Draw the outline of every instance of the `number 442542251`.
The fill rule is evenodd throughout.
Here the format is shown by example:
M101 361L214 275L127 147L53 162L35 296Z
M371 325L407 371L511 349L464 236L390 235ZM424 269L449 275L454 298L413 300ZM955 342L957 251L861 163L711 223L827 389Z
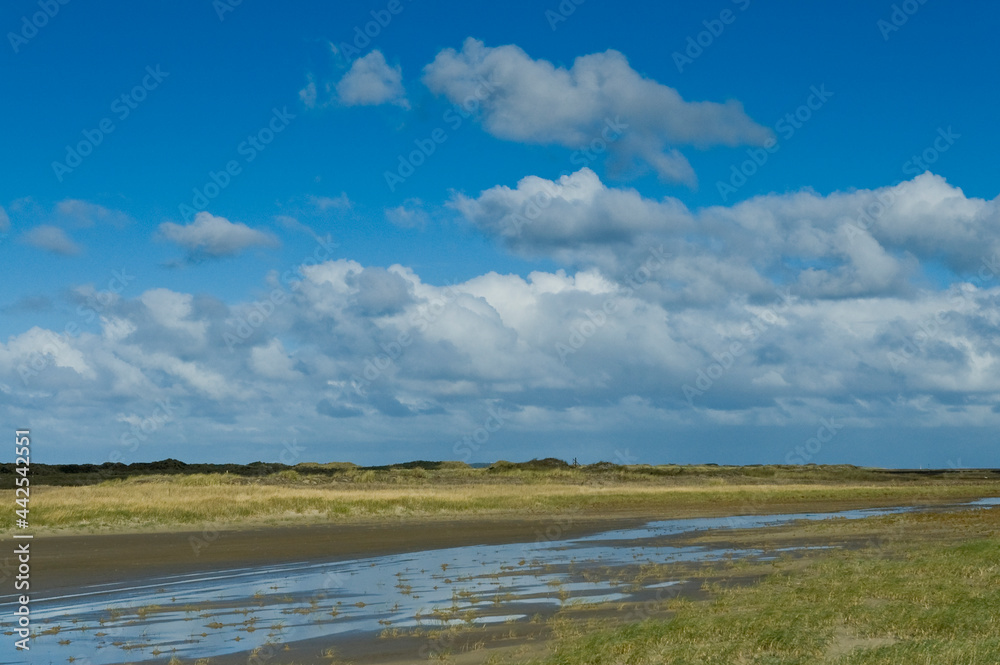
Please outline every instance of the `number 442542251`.
M16 502L19 508L15 512L19 518L26 521L28 516L29 491L30 481L28 476L30 460L30 439L27 431L18 430L16 434L15 447L17 477L15 481L17 487L15 492Z

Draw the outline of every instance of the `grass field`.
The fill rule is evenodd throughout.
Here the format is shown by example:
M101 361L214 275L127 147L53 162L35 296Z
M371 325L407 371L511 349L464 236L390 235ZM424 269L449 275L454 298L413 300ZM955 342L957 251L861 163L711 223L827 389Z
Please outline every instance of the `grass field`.
M953 472L944 476L902 475L849 467L630 467L529 469L516 467L475 470L460 464L429 470L424 468L366 469L340 467L325 474L319 464L302 466L252 478L236 474L144 475L86 485L32 485L31 522L34 530L118 531L201 527L208 524L217 528L280 523L300 523L400 518L445 518L459 516L511 516L556 514L571 511L594 516L628 514L676 516L703 514L741 514L796 509L818 509L828 504L882 505L940 501L1000 495L1000 483L983 472ZM0 530L13 529L13 514L0 516ZM13 503L13 490L1 490L0 494Z
M810 554L805 559L791 558L772 564L733 564L733 573L746 574L756 566L768 574L761 582L747 586L710 585L710 601L673 600L668 604L673 616L610 628L605 625L565 621L556 623L559 636L552 654L533 665L646 665L676 663L787 665L810 663L836 663L840 665L981 665L1000 663L1000 508L967 512L903 515L850 522L817 523L786 529L800 536L861 535L877 539L881 546Z
M457 665L519 663L535 665L650 665L664 663L767 665L830 663L842 665L1000 663L1000 508L950 510L946 504L1000 494L1000 479L994 471L892 471L846 467L591 466L500 464L476 470L457 463L417 463L407 466L363 469L349 465L302 465L259 473L148 472L90 483L52 474L53 484L32 482L31 527L36 534L137 533L133 536L80 535L90 553L102 542L130 540L153 549L132 555L136 562L169 555L185 563L206 563L205 556L240 552L239 533L258 538L250 526L336 524L335 530L361 540L383 532L452 534L457 518L481 529L509 518L573 515L573 519L663 518L810 511L911 504L942 504L940 510L862 519L794 522L785 526L694 531L671 540L672 546L696 545L780 553L791 547L829 546L836 549L798 549L775 560L749 559L705 563L663 562L586 570L585 580L608 580L638 590L659 580L693 580L688 592L660 597L651 605L637 598L594 605L567 603L553 615L482 627L387 629L379 641L411 656L427 644L449 644L435 659ZM186 532L204 527L236 529L197 560L181 532L151 535L145 531ZM82 581L92 574L88 555L70 560ZM294 650L274 659L275 664L304 662ZM181 538L173 548L149 544L159 537ZM397 665L397 660L373 658L362 662ZM287 534L270 545L284 549L290 542ZM5 516L0 525L9 534L12 519ZM370 528L380 522L396 525L393 529ZM0 490L13 502L13 490Z

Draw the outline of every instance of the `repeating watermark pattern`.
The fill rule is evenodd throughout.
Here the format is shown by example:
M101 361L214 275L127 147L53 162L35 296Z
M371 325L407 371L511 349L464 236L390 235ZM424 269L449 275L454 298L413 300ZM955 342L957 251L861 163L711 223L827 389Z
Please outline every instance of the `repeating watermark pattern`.
M415 148L407 153L397 153L397 164L395 170L385 170L383 176L390 191L394 193L398 187L406 182L450 137L444 126L438 126L425 137L413 140ZM477 88L459 104L454 104L442 113L442 120L453 133L462 127L465 121L477 113L482 102L487 100L495 91L495 85L483 78L479 78Z
M604 125L598 135L582 148L573 152L569 159L570 163L579 168L587 167L595 161L608 150L610 146L619 140L624 134L629 125L616 115L614 119L605 118Z
M905 174L917 176L928 170L930 166L937 162L941 155L949 150L961 136L953 131L950 124L947 129L939 127L937 131L937 136L932 143L918 155L914 155L903 164L902 170Z
M62 333L46 331L46 339L41 348L32 352L25 361L18 364L17 371L25 386L29 385L29 380L37 376L46 369L54 364L62 350L67 346L68 340L79 336L82 331L79 321L71 320L64 327ZM84 303L79 304L75 311L78 318L87 324L92 324L106 312L135 277L122 268L121 270L114 270L105 290L88 294Z
M556 343L555 350L564 366L569 356L576 353L604 326L608 323L609 316L617 310L619 300L630 297L638 288L650 280L655 272L663 268L669 255L664 252L664 246L648 248L649 257L625 279L624 283L619 285L615 292L605 299L599 311L583 310L587 320L579 321L573 326L567 339Z
M10 31L7 35L8 40L15 54L19 53L21 48L38 35L39 31L48 25L50 21L60 12L62 6L69 4L70 0L39 0L37 4L39 11L22 16L20 26L17 32Z
M623 450L616 448L614 452L614 463L623 466L633 465L639 462L639 458L631 453L630 449L627 448Z
M339 245L329 235L321 236L315 235L316 244L312 253L299 262L294 269L288 269L282 272L278 278L282 286L272 289L265 298L257 300L239 315L226 321L228 328L223 334L223 340L231 353L235 352L237 346L250 339L290 297L288 290L297 291L301 289L301 280L305 278L304 268L322 263L332 258L335 250Z
M216 198L231 184L233 179L242 173L244 166L253 162L274 140L277 135L284 131L297 116L289 112L285 105L280 109L273 107L270 119L260 129L249 135L236 146L235 150L239 158L229 159L219 171L208 171L206 182L201 186L193 188L193 194L190 203L180 203L178 209L179 215L186 222L191 222L198 212L206 210L210 202Z
M857 216L852 222L843 227L852 246L856 239L871 230L878 222L896 204L896 195L892 188L886 188L878 193L857 210ZM942 154L950 149L960 137L950 125L945 129L938 126L937 135L930 145L919 153L912 156L902 164L901 169L904 174L917 176L926 171L929 165L936 163Z
M453 454L457 455L459 460L468 463L472 458L474 453L478 452L490 439L492 435L500 431L505 425L512 414L497 406L490 406L487 411L488 414L482 424L454 443L452 450Z
M570 154L569 162L580 169L587 167L595 161L615 143L620 140L630 125L617 115L613 118L605 118L600 132L583 147ZM544 181L542 188L525 201L520 211L506 216L506 223L510 228L510 236L519 237L523 232L524 227L536 221L543 211L552 204L558 193L550 181ZM572 175L568 169L559 174L559 178Z
M349 380L352 388L358 396L366 397L368 388L401 358L414 341L413 334L409 331L414 329L419 333L424 333L443 313L450 304L462 294L449 284L444 287L442 295L432 300L425 306L418 309L411 319L409 328L399 332L393 341L378 344L383 351L366 357L360 374L352 374Z
M353 30L351 42L340 42L337 46L337 53L349 64L363 53L382 33L392 22L394 18L404 11L405 6L402 0L389 0L383 9L372 10L368 13L373 19L362 24L356 25Z
M126 416L121 416L119 420L128 424L130 428L120 435L119 440L124 450L128 452L134 452L139 449L140 443L147 441L151 435L164 427L174 419L175 407L167 397L155 401L156 406L148 416L143 417L133 414ZM110 456L108 461L115 462L122 461L121 456L116 459Z
M881 18L876 22L876 26L883 38L886 43L892 35L900 30L909 20L912 16L916 14L923 5L926 4L927 0L904 0L904 2L897 4L893 4L888 18Z
M202 551L217 541L225 533L211 526L202 529L200 533L188 537L188 542L195 557L199 557ZM294 466L301 458L306 447L297 445L297 439L282 440L282 450L278 457L279 462L287 466ZM261 470L259 475L266 475L268 470Z
M992 282L1000 272L1000 254L995 253L990 257L982 257L978 272L970 280L974 288L970 289L959 288L949 299L949 306L938 310L932 315L919 322L915 331L903 337L903 340L895 350L887 352L886 357L892 370L897 372L913 359L924 352L927 346L933 341L943 335L946 327L955 321L953 315L957 312L973 310L972 294L978 289L986 286L987 282Z
M212 7L215 11L220 22L223 22L229 13L233 12L238 6L242 4L243 0L213 0Z
M775 292L781 301L777 307L763 309L741 326L740 331L746 341L734 340L722 351L712 353L713 361L706 366L698 369L695 378L681 387L687 405L694 406L694 399L703 395L710 390L717 381L735 366L736 362L758 339L779 322L779 315L788 309L793 301L790 290L787 286L783 293L779 290Z
M683 73L685 68L704 54L724 32L728 26L734 23L739 15L728 7L719 12L718 17L701 21L705 29L700 31L696 35L688 36L683 52L677 51L672 52L672 59L679 73ZM752 0L730 0L742 12L749 8Z
M780 139L770 139L760 148L750 148L746 150L747 159L738 164L731 164L728 182L720 180L716 182L717 191L724 202L728 201L729 197L740 189L767 163L771 156L779 151L782 145L781 140L788 141L792 139L801 128L834 96L834 92L828 91L825 84L811 86L805 102L776 122L774 128Z
M544 12L544 17L553 32L556 31L560 24L568 20L568 18L574 14L578 7L586 2L586 0L562 0L554 9L549 9Z
M63 182L64 177L72 172L83 163L84 159L91 155L116 128L115 117L120 122L126 120L170 74L162 70L159 64L154 67L149 65L145 69L146 74L139 83L126 92L115 98L111 103L109 109L112 114L101 119L94 128L81 130L82 139L72 145L65 145L65 156L63 161L53 161L51 166L58 182Z
M785 457L785 463L791 465L803 465L811 462L822 449L824 445L831 442L844 427L844 423L838 423L834 417L822 419L815 435L809 438L802 444L789 451Z
M544 526L534 528L535 541L531 543L523 543L521 549L521 556L526 559L537 554L537 546L560 541L566 539L568 531L582 512L580 508L574 507L561 516L555 517ZM434 631L429 640L418 649L418 656L421 660L434 659L443 660L450 655L456 644L456 639L462 635L456 631Z

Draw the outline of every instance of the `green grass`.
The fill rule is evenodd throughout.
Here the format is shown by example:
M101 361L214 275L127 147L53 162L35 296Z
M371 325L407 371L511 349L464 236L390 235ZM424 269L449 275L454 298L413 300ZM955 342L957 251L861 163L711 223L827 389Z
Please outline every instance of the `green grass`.
M789 560L777 565L778 572L751 586L714 586L711 601L673 601L673 616L604 630L571 623L561 624L561 637L553 654L535 665L615 665L708 664L787 665L811 663L835 663L839 665L994 665L1000 661L1000 538L996 538L1000 508L959 516L946 515L915 516L908 528L892 537L885 547L826 554L806 562ZM952 539L991 531L995 535L956 543L928 542L920 534L921 525L930 525L937 540L947 531ZM864 520L871 529L879 522Z

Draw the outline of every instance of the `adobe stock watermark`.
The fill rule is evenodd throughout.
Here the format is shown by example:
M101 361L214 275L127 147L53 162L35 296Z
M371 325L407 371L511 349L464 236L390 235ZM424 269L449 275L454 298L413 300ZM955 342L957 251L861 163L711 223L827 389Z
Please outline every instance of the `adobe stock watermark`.
M936 136L931 145L926 148L919 154L914 155L902 165L903 173L914 176L919 175L929 170L930 166L937 162L941 155L949 150L961 136L953 131L950 125L946 129L938 127Z
M556 31L560 23L567 21L570 16L573 15L578 7L586 2L586 0L561 0L554 10L550 8L544 12L544 17L553 32Z
M110 105L110 111L113 116L107 116L101 119L94 128L82 130L82 139L75 144L65 146L66 153L63 161L53 161L51 165L58 182L63 182L64 177L82 164L84 159L91 155L98 146L102 144L106 137L116 129L115 118L120 122L126 120L139 106L170 74L161 70L161 65L145 67L146 74L139 83L113 100Z
M727 26L732 25L736 20L738 14L728 7L720 11L717 18L703 20L702 24L705 29L692 36L687 37L686 46L683 52L676 51L672 52L672 59L679 73L683 73L685 67L692 64L711 47L724 32ZM740 12L744 11L751 5L751 0L730 0L739 8Z
M568 357L580 351L595 334L608 323L610 317L618 308L618 299L630 297L636 289L650 280L655 272L662 269L670 255L665 253L662 245L649 249L649 257L625 279L624 283L602 303L601 309L596 311L584 310L586 320L581 321L572 326L568 338L563 342L557 342L554 346L562 364L566 365Z
M142 443L148 441L151 435L160 430L174 419L175 408L169 398L155 400L155 407L151 413L144 417L134 414L119 417L118 421L129 424L129 429L120 435L119 440L123 450L129 452L136 452ZM117 456L113 452L108 461L119 462L123 460L120 451Z
M223 22L228 14L234 11L238 6L242 4L243 0L213 0L212 7L215 11L219 21Z
M512 414L499 407L491 405L487 410L487 415L482 424L455 442L452 449L453 454L458 455L459 460L467 463L471 461L473 454L477 452L490 440L491 436L502 429Z
M311 254L307 256L293 269L286 270L279 275L280 287L273 288L266 297L255 301L240 315L227 321L229 328L223 335L223 340L230 352L234 353L237 346L249 340L290 296L286 288L296 292L301 289L301 280L305 278L303 267L318 265L332 258L335 250L339 245L328 236L316 236L316 246Z
M703 368L699 368L694 379L682 386L682 392L689 407L693 407L695 397L700 397L710 390L718 380L734 367L736 360L744 354L750 346L775 325L779 324L779 315L790 307L792 300L790 289L786 288L784 292L775 291L782 303L777 308L767 308L756 314L742 326L740 332L747 338L745 341L733 340L723 351L711 353L713 361Z
M216 198L231 184L232 180L243 172L244 165L250 164L272 143L277 135L284 131L297 116L290 113L284 105L280 110L276 107L272 108L271 118L260 129L249 135L235 147L235 151L242 160L237 158L231 159L218 171L210 170L207 175L207 180L202 186L193 188L193 195L190 203L181 203L178 207L179 216L186 222L190 222L198 212L206 210L210 202Z
M360 374L352 374L349 380L352 388L358 396L365 397L369 386L376 381L401 358L414 341L414 336L408 329L399 332L394 340L387 343L383 342L379 344L382 351L366 358ZM443 296L435 299L425 307L419 309L411 319L410 326L419 333L424 333L432 323L438 319L450 303L459 297L460 293L451 285L445 285Z
M614 463L621 466L627 466L636 464L639 462L639 458L631 453L630 449L626 448L623 450L616 448L614 452Z
M809 438L802 444L789 451L785 457L785 463L791 465L803 465L811 462L822 449L824 445L831 442L844 427L844 423L837 423L834 417L822 419L815 435Z
M566 538L572 526L582 512L579 507L573 507L562 516L551 520L544 529L538 528L534 529L536 537L534 543L523 543L521 547L521 556L525 559L536 556L539 546L560 541ZM443 660L449 656L456 645L458 638L463 635L460 631L445 630L441 631L432 631L428 639L419 649L417 653L420 660L433 659Z
M70 0L40 0L36 3L40 10L29 15L22 15L20 29L16 32L10 31L7 35L8 40L15 54L19 53L20 49L36 36L60 11L62 6L69 4Z
M448 139L449 135L444 127L438 126L425 137L413 140L415 148L405 154L401 153L397 155L397 165L394 171L385 170L383 176L390 191L394 193L398 187L406 182ZM442 120L453 132L461 128L465 121L477 113L482 102L487 100L495 91L494 85L480 76L476 89L464 99L461 105L453 105L442 114Z
M571 153L569 160L572 165L582 168L589 166L609 149L611 145L615 143L623 136L629 125L617 114L614 119L606 118L598 136L594 137L591 141L581 148Z
M188 541L195 557L200 556L201 552L217 541L223 533L211 526L202 529L200 534L188 536ZM282 447L278 462L287 466L294 466L307 448L297 445L297 441L294 437L291 441L285 440L281 441ZM266 475L267 471L262 470L259 475ZM247 662L254 662L253 657ZM323 594L320 590L317 594ZM340 576L336 575L339 581Z
M943 334L946 327L953 322L952 314L972 307L971 296L972 290L962 289L951 297L949 307L940 309L917 324L917 330L904 337L902 342L896 350L887 352L887 359L892 370L896 372L924 351L927 345ZM987 282L992 282L1000 272L1000 254L995 253L990 257L983 257L976 275L970 279L975 288L984 288Z
M67 345L67 340L78 337L82 331L80 324L77 320L70 320L65 325L61 334L49 331L46 342L40 350L33 351L26 360L18 365L17 370L25 386L29 385L29 379L37 376L46 369L54 364L58 355ZM123 269L112 271L106 290L89 293L84 302L78 305L75 311L77 318L90 325L101 316L117 299L124 290L135 278Z
M853 244L856 238L864 235L874 227L878 222L896 203L896 193L890 188L885 188L857 209L857 216L852 222L842 227L847 235L849 242ZM918 154L912 156L902 164L901 169L904 174L916 176L926 172L929 166L937 162L941 155L949 150L961 136L949 125L946 129L938 127L936 136L930 145Z
M330 592L331 588L343 589L346 585L345 573L326 570L323 574L324 580L321 588L313 593L303 606L312 607L334 595ZM246 665L264 665L277 656L284 654L289 649L288 645L268 639L261 645L251 650Z
M888 18L881 18L875 23L883 38L883 41L887 42L892 34L899 31L909 20L912 16L916 14L923 5L926 4L927 0L905 0L901 3L892 5Z
M340 42L337 46L337 51L345 60L348 65L361 54L392 22L394 18L404 11L405 6L401 0L389 0L384 8L369 11L372 20L360 25L355 25L353 32L353 38L350 43Z
M724 203L741 188L767 163L771 156L779 151L782 144L778 139L770 139L760 148L747 148L746 153L749 158L738 164L731 165L729 181L716 181L717 190ZM801 128L833 97L834 93L826 89L825 84L820 84L818 88L815 84L809 88L809 94L803 104L777 121L773 127L783 141L790 141Z
M606 117L600 132L583 147L572 152L568 161L581 169L593 163L623 136L629 125L617 115L612 119ZM512 235L516 237L520 236L525 226L536 221L543 211L551 205L556 195L556 189L547 180L542 189L529 197L524 203L520 212L506 216L507 225L512 227ZM568 169L559 174L559 178L572 175Z

